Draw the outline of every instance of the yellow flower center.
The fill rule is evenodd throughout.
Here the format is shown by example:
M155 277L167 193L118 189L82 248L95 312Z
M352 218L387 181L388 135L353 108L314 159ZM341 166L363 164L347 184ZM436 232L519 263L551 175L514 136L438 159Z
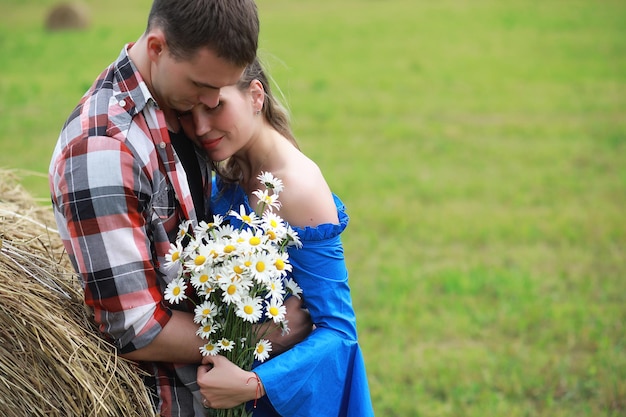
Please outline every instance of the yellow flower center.
M275 219L271 219L270 224L272 227L276 228L278 225L277 221Z
M224 252L227 253L227 254L232 252L236 249L234 245L229 245L231 244L224 246Z
M211 312L212 311L208 308L205 308L202 312L204 316L208 316Z
M261 239L259 237L255 236L254 235L251 239L250 237L249 243L254 246L259 245L261 243Z
M285 266L285 264L283 260L281 259L277 259L274 264L277 270L283 270Z
M240 265L235 265L233 269L235 273L240 274L241 274L245 271L244 270Z
M227 289L227 293L230 295L233 295L236 291L236 286L231 284L232 285L229 285Z
M277 307L273 306L271 308L270 306L269 313L273 316L278 316L279 312L279 309Z
M204 264L206 260L206 257L202 255L198 255L195 259L194 262L196 266L199 266Z
M247 215L243 215L245 216L242 216L242 220L247 223L250 223L251 221L251 217Z
M178 261L176 260L180 259L180 252L177 251L172 254L172 261Z
M174 286L172 293L174 296L178 296L180 294L181 290L182 289L178 286L176 286L175 288Z
M245 305L243 309L245 313L249 315L253 313L254 310L252 306L248 305Z
M209 278L207 274L202 274L199 278L199 282L204 283L206 283L207 282Z
M275 240L277 237L276 233L274 231L270 230L269 229L266 233L266 235L268 235L270 240Z
M256 263L256 270L259 272L263 272L265 270L265 266L264 262L260 261Z
M260 344L257 347L256 351L260 354L264 352L265 348L264 350L264 345Z

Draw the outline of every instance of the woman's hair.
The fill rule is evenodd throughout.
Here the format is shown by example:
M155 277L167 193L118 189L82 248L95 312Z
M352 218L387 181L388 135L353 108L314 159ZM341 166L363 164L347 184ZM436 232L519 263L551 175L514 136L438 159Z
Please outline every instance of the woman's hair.
M242 93L246 92L253 80L258 80L263 86L265 97L261 111L261 114L270 125L283 136L289 140L295 147L299 149L297 142L291 128L289 114L287 110L273 94L270 85L270 80L265 72L261 63L257 56L251 64L247 66L236 86ZM227 182L239 182L242 178L242 172L234 158L230 158L222 162L214 162L214 167L217 173Z
M148 19L147 32L156 27L162 29L171 54L176 58L182 60L191 59L201 48L207 48L213 51L220 57L236 65L243 67L251 63L255 58L258 45L259 23L257 8L254 0L154 0Z

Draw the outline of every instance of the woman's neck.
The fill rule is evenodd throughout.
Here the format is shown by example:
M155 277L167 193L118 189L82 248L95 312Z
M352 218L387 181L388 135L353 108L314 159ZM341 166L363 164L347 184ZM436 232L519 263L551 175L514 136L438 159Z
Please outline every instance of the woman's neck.
M284 139L277 131L270 127L266 126L255 140L251 141L250 146L240 152L234 156L241 167L243 178L241 184L248 194L258 189L259 185L257 178L261 172L265 171L274 172L280 168L281 155L280 150L280 144Z

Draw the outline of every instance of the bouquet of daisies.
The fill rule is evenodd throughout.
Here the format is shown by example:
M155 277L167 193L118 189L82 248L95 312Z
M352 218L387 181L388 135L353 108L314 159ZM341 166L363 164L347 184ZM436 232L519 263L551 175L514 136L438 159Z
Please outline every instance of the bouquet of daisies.
M194 321L198 324L197 334L207 342L200 349L203 355L223 355L243 369L250 370L255 359L262 362L268 358L272 349L271 343L263 337L278 326L285 332L289 331L285 315L284 297L289 293L299 297L302 291L287 274L291 269L286 248L290 246L302 246L297 233L273 211L281 206L278 197L283 188L282 182L270 173L264 172L258 178L263 187L254 192L259 201L256 211L248 213L243 205L236 211L229 212L226 217L215 215L211 223L202 222L193 230L189 221L181 224L178 236L166 257L166 267L178 268L178 276L167 285L164 298L173 305L190 298L196 302ZM246 415L242 404L239 410L216 410L231 413L223 415ZM229 222L236 218L241 226L235 227ZM196 295L190 297L192 288Z

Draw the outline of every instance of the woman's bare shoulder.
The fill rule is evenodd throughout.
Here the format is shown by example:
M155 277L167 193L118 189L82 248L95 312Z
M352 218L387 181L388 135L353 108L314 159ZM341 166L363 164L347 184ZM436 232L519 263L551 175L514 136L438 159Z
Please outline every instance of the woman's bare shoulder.
M323 223L337 223L338 221L336 209L331 191L318 165L304 154L299 153L299 157L294 157L286 166L282 173L282 178L284 189L279 198L282 206L279 212L282 218L292 225L301 227L308 226L316 226Z

